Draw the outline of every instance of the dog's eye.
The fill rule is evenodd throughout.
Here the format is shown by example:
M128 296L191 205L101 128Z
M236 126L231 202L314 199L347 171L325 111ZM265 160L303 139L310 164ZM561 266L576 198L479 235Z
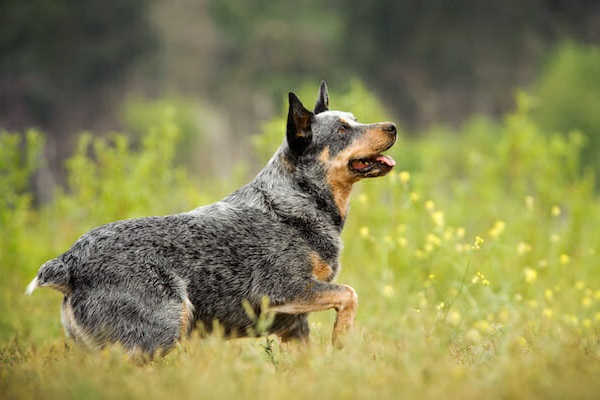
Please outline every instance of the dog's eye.
M340 133L346 133L346 131L350 130L350 126L348 124L344 123L342 123L339 128L338 131Z

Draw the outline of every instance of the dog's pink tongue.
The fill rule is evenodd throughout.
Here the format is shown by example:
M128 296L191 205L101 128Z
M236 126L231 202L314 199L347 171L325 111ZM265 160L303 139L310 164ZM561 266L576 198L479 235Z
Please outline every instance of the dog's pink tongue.
M394 159L391 157L387 155L381 155L376 158L376 161L387 165L391 167L395 166L396 163Z

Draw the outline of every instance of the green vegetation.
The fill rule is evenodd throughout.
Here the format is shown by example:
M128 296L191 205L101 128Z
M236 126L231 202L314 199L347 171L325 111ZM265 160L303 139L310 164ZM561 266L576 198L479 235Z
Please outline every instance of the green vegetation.
M600 71L600 48L572 43L565 43L557 48L541 73L535 88L539 103L534 111L535 120L539 122L541 128L548 132L568 132L574 130L578 130L586 136L586 145L582 152L584 168L592 166L596 171L600 170L600 114L597 109L600 102Z
M312 347L283 349L271 338L224 341L216 337L187 340L165 358L140 367L127 360L118 347L91 354L65 343L59 319L60 293L45 289L25 298L23 291L41 263L65 250L81 234L93 226L116 219L181 211L216 200L243 183L243 179L196 183L174 162L179 130L171 111L149 131L138 148L132 148L123 135L101 140L82 135L77 152L69 160L69 187L47 205L33 208L26 187L41 145L41 134L30 133L25 144L9 133L0 133L0 294L0 393L2 398L257 398L264 399L349 398L595 398L600 388L600 274L598 267L600 208L592 174L580 174L580 151L584 141L580 134L547 134L530 117L531 98L519 93L515 110L500 123L475 118L456 136L441 127L410 141L404 134L392 152L399 165L388 177L359 183L354 191L348 223L344 232L343 270L338 280L355 287L360 299L356 330L348 337L344 350L334 351L329 343L334 312L318 313L311 318ZM349 93L331 95L333 108L350 108L364 122L385 119L377 102L357 82ZM255 140L258 156L264 157L283 139L284 118L266 124L265 134Z

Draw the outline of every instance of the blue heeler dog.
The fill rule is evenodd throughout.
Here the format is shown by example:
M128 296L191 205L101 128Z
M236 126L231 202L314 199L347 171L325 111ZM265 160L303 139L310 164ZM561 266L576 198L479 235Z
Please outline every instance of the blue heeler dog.
M338 311L332 337L334 345L353 324L357 305L357 294L350 286L332 283L340 269L341 233L347 214L352 185L363 178L384 176L396 164L390 156L380 154L395 144L397 136L395 124L388 122L361 125L351 113L329 110L327 87L323 81L313 112L307 110L294 93L289 93L289 108L285 141L265 167L252 181L219 202L180 214L123 220L98 227L80 237L68 251L42 265L37 275L26 289L29 295L38 287L50 287L63 292L62 321L67 335L76 342L97 349L111 343L119 343L133 355L151 356L165 353L195 328L208 333L217 322L227 337L256 335L257 315L268 313L273 319L266 333L275 333L284 342L294 339L307 342L309 333L307 313L330 309Z

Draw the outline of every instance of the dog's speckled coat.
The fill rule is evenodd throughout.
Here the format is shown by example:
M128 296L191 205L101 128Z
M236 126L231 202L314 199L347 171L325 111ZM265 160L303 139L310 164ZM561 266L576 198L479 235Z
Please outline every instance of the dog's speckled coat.
M346 216L351 186L359 179L384 175L394 166L393 159L379 154L393 145L396 139L396 129L393 123L359 124L350 113L328 110L327 87L322 82L314 112L307 111L296 96L291 93L285 142L254 180L219 202L181 214L125 220L98 227L83 235L68 251L43 265L28 288L28 294L38 287L52 287L63 292L62 321L68 336L92 348L100 348L108 343L119 342L133 354L163 353L198 325L209 332L216 320L228 336L250 335L255 322L244 307L246 301L258 316L265 297L269 302L269 311L275 315L269 330L285 340L294 339L307 340L309 332L306 313L334 308L338 313L333 335L334 342L352 325L357 304L357 294L349 286L331 283L340 270L341 232Z

